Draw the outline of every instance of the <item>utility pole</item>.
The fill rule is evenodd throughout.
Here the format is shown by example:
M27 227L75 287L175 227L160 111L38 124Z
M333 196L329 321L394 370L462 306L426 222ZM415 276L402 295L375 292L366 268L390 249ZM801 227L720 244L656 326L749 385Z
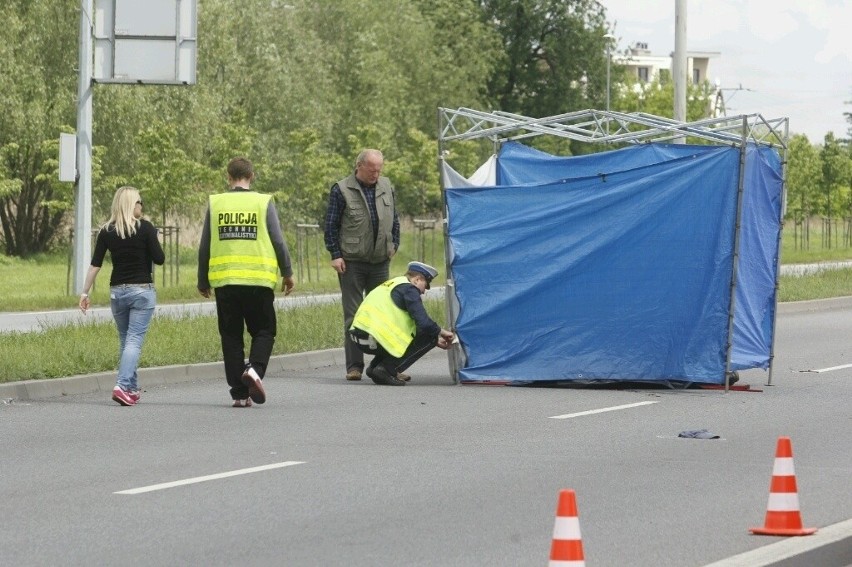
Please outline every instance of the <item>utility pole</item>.
M607 43L606 48L607 61L606 74L606 110L608 114L611 107L611 73L612 51L612 42L616 39L614 35L608 33L603 36ZM606 135L608 136L610 132L609 131L610 117L607 115L606 122Z
M675 0L675 47L672 65L674 89L674 103L673 116L676 121L686 122L687 62L687 51L686 47L687 37L687 0ZM680 137L672 140L676 143L685 143L685 137Z
M91 256L92 160L92 64L93 39L92 30L93 0L81 0L79 51L79 67L77 113L77 178L75 202L74 247L73 261L74 269L74 289L76 295L82 292L89 260Z

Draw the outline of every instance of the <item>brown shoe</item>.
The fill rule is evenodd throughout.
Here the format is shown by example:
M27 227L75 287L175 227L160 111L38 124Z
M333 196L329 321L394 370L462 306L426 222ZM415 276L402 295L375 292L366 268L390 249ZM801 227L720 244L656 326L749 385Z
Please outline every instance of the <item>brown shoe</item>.
M346 380L351 381L360 381L362 378L362 371L356 368L353 368L347 372L346 376Z
M401 372L397 373L397 379L407 382L411 380L411 376L408 375Z

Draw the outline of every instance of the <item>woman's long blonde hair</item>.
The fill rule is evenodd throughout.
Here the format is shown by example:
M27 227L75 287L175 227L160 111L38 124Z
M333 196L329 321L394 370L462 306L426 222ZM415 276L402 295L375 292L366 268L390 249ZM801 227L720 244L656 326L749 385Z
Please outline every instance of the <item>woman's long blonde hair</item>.
M109 230L110 225L114 225L116 233L123 239L128 237L134 235L139 224L139 220L135 217L134 212L136 204L140 199L139 191L135 187L129 186L122 186L116 192L113 199L111 209L111 215L107 222L102 226L103 229Z

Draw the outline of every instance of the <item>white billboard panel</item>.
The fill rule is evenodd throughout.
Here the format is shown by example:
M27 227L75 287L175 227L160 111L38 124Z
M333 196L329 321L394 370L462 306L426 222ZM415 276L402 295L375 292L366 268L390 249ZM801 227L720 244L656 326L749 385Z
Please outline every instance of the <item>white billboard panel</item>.
M94 80L100 82L166 84L194 84L196 80L195 66L196 60L197 0L148 0L141 2L137 0L95 0L94 45Z

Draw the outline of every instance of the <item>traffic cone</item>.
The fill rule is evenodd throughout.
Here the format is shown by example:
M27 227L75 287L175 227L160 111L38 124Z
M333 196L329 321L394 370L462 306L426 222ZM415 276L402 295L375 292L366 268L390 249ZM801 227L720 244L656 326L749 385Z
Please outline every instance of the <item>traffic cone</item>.
M810 535L816 532L818 528L803 528L799 505L791 442L790 438L782 436L778 440L776 454L770 486L770 490L764 527L749 528L752 534L760 535L795 536Z
M575 492L571 490L560 490L550 556L549 567L585 567L585 563L575 496Z

